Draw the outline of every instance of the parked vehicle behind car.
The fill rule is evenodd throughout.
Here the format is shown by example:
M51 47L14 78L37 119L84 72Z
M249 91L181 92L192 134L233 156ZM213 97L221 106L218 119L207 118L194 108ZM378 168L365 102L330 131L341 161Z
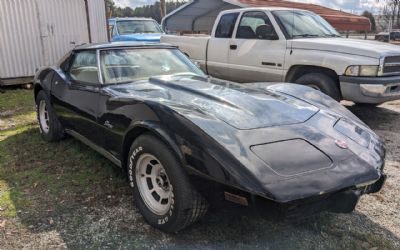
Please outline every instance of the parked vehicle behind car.
M390 32L381 32L375 35L375 40L383 42L398 41L400 41L400 31L394 31Z
M149 224L166 232L176 232L195 222L205 214L209 203L213 204L223 200L243 206L254 208L267 217L302 217L312 215L321 211L352 212L361 195L380 191L385 179L383 171L385 148L378 136L348 110L326 95L308 87L290 84L278 84L270 86L260 83L245 85L209 78L175 47L169 45L134 43L113 43L111 44L85 45L76 48L62 59L58 65L39 69L34 80L34 96L37 106L37 116L42 137L48 141L58 141L68 134L88 145L126 171L133 193L136 206Z
M163 35L160 41L175 45L193 60L199 62L202 68L206 73L219 78L240 82L275 82L280 81L291 82L309 86L319 90L337 100L349 100L358 103L365 103L378 104L400 98L400 52L398 46L363 40L341 38L338 32L326 21L315 13L303 10L282 8L245 8L224 11L219 14L214 25L211 36L200 37Z
M163 31L159 24L154 20L150 18L114 18L109 20L109 29L111 40L112 42L121 41L128 41L151 42L160 42L160 38Z

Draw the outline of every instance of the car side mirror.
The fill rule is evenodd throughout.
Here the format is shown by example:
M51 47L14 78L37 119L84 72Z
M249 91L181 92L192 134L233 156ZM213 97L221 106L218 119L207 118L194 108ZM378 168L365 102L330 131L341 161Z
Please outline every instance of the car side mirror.
M197 68L201 69L201 66L199 62L197 61L193 61L193 62L196 66Z
M275 32L275 31L272 25L265 24L263 25L258 26L256 30L256 34L257 38L261 39L270 40L278 40L279 38Z

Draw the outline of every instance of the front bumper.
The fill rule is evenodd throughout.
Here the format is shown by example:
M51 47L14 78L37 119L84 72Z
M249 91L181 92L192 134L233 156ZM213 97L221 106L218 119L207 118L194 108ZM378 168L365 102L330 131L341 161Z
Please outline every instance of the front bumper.
M389 101L396 100L400 99L400 76L382 77L357 77L341 76L339 77L342 96L344 100L352 101L356 103L365 103L378 104Z
M294 220L303 219L317 214L324 211L336 213L351 213L355 208L362 194L378 193L382 188L386 180L386 175L382 174L381 178L376 182L365 187L348 189L337 192L290 202L286 203L275 203L260 197L253 197L252 204L260 216L268 219L283 220Z

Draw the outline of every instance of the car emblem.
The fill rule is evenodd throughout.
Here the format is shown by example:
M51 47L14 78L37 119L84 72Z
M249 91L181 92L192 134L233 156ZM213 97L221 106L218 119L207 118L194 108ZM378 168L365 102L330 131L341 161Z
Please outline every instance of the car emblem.
M348 145L346 141L338 139L336 140L335 141L336 145L340 148L344 149L348 149Z
M113 126L107 119L104 124L104 126L105 126L111 129L113 128Z

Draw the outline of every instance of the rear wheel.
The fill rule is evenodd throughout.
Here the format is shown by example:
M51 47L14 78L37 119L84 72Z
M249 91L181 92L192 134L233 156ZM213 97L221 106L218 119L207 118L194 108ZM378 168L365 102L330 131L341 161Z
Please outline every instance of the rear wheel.
M62 139L64 135L64 129L53 109L47 96L42 89L38 94L36 99L36 103L37 119L39 124L39 128L43 139L47 141L58 141Z
M305 85L320 91L331 97L337 101L340 101L341 97L340 96L340 91L336 82L329 76L325 74L321 73L309 73L302 76L296 80L296 83L303 85Z
M190 225L198 220L206 213L208 206L207 202L192 186L180 163L171 149L154 136L145 134L135 140L131 147L128 160L128 175L130 183L133 188L135 203L147 222L152 226L166 232L176 232Z

